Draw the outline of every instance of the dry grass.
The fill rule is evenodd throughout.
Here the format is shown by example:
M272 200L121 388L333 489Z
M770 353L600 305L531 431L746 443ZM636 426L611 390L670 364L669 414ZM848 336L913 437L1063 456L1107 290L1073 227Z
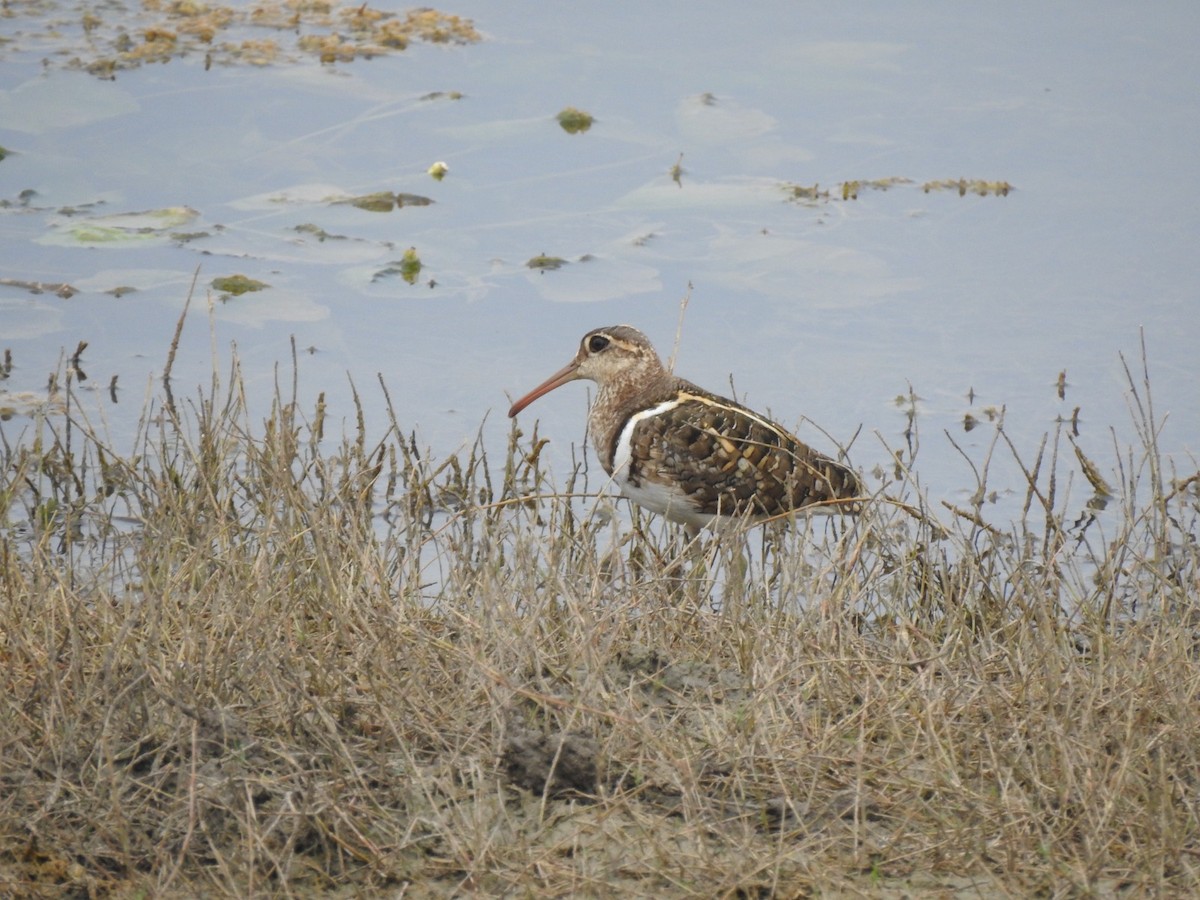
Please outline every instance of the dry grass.
M606 502L553 495L564 483L540 470L538 438L513 433L502 459L481 444L447 459L432 458L397 424L381 437L322 438L324 410L305 416L284 388L264 422L247 413L237 371L191 399L165 395L148 407L133 448L114 449L70 401L66 415L3 425L0 553L0 892L51 897L248 895L782 897L805 896L1188 894L1200 888L1200 668L1196 665L1200 492L1162 471L1147 386L1131 378L1131 406L1143 445L1123 453L1108 511L1092 521L1064 491L1066 425L1025 463L1000 426L992 453L978 464L982 499L993 460L1020 467L1029 482L1023 519L1004 527L940 510L945 533L882 500L859 520L711 539L701 554L656 525L648 531L591 512ZM906 470L886 490L923 504ZM586 473L577 470L565 491L587 495Z

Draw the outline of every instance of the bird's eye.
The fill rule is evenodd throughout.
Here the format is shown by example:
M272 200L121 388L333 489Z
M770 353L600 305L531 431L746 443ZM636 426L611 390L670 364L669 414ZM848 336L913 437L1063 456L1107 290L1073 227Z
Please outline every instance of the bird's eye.
M602 335L594 335L589 338L587 346L590 353L598 353L607 348L610 343L610 339Z

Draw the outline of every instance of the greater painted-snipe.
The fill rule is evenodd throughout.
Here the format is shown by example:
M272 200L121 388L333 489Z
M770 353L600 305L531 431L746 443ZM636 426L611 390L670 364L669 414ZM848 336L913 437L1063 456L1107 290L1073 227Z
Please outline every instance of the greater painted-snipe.
M589 432L600 462L624 496L643 507L696 530L726 520L764 521L794 512L854 511L863 495L860 480L850 468L815 451L779 425L740 404L704 390L668 371L645 335L628 324L595 329L586 334L573 361L513 404L508 415L513 418L536 399L572 380L592 379L600 387L589 413Z

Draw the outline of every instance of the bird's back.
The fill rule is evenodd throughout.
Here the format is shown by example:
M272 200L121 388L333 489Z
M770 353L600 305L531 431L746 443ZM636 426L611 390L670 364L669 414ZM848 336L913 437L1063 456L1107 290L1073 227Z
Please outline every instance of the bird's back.
M860 481L850 469L818 453L777 424L735 402L706 391L683 379L671 378L656 395L642 396L642 410L632 412L624 426L612 438L612 469L623 492L677 520L704 525L715 516L762 519L821 504L861 496Z

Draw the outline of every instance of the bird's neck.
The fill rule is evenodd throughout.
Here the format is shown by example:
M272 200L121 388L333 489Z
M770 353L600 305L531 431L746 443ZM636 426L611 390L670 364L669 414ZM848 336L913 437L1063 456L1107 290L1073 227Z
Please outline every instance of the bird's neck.
M602 383L589 412L589 428L594 448L606 473L612 474L616 445L621 432L630 416L669 397L673 391L675 379L660 365L646 364L620 373Z

